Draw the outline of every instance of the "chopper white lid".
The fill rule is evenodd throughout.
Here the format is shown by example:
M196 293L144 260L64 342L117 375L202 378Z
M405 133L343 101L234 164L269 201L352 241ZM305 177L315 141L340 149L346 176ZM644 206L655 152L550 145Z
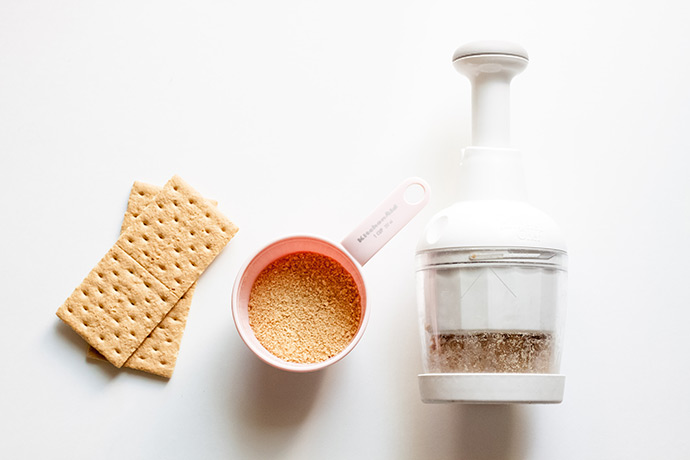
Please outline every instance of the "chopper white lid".
M419 241L416 251L453 248L502 247L550 249L566 252L566 244L561 230L552 218L525 201L525 188L520 151L510 147L510 82L528 66L528 53L523 47L515 43L500 41L480 41L466 44L458 48L453 55L453 64L457 71L465 75L472 84L473 145L464 149L458 182L459 187L458 202L434 216Z
M567 249L565 239L559 227L552 218L526 202L506 200L471 200L458 202L436 214L427 226L418 243L417 252L442 249L495 247L502 248L520 248L551 249L565 252Z

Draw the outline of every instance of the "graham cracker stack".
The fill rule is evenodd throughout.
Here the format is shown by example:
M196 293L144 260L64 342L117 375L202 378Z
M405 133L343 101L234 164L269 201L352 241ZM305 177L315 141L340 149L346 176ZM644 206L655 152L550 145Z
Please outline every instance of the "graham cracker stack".
M169 377L174 367L174 359L169 358L171 351L176 356L179 345L175 338L182 335L192 293L186 294L201 274L237 232L238 228L205 199L176 175L158 193L148 184L135 184L136 194L130 195L130 211L123 221L123 231L115 244L57 311L57 315L80 335L105 358L117 367L125 365ZM146 198L150 203L142 207L140 198Z
M196 284L193 284L188 290L122 366L139 370L168 378L173 374L193 295ZM122 225L121 232L125 231L144 209L162 189L161 187L136 181L132 187ZM91 359L106 360L106 358L90 345L87 351L87 357ZM210 200L212 204L217 205L215 201Z

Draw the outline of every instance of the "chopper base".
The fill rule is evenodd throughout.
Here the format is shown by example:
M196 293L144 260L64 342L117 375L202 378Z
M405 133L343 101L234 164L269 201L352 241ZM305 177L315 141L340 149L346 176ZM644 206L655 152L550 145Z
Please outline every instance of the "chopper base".
M455 402L485 404L511 404L515 403L538 404L554 404L562 402L565 383L565 376L560 374L528 374L506 373L432 373L418 375L421 398L424 403L438 403Z

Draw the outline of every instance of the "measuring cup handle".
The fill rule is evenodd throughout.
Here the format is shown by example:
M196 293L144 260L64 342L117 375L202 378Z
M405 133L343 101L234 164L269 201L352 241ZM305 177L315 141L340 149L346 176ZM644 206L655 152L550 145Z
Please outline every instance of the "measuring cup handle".
M427 204L430 194L430 187L423 179L412 177L402 182L381 204L348 235L342 240L341 244L362 266L389 241ZM423 194L421 198L413 202L406 201L406 190L416 186L421 186Z

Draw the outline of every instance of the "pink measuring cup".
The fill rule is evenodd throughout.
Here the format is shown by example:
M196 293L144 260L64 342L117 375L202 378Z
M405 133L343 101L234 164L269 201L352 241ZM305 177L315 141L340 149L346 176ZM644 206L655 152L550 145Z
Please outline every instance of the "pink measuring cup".
M375 254L417 214L429 201L430 189L427 183L421 179L412 177L405 180L365 219L339 243L318 236L300 235L282 238L265 246L246 262L235 279L232 296L232 311L234 322L242 340L261 360L279 369L295 372L308 372L322 369L342 359L354 348L361 338L368 322L369 312L365 282L361 270L363 265ZM351 342L338 354L321 362L304 364L286 361L275 356L263 347L256 337L249 323L248 306L251 289L258 275L272 262L282 257L297 252L314 252L330 257L342 265L354 279L361 298L361 310L359 327Z

